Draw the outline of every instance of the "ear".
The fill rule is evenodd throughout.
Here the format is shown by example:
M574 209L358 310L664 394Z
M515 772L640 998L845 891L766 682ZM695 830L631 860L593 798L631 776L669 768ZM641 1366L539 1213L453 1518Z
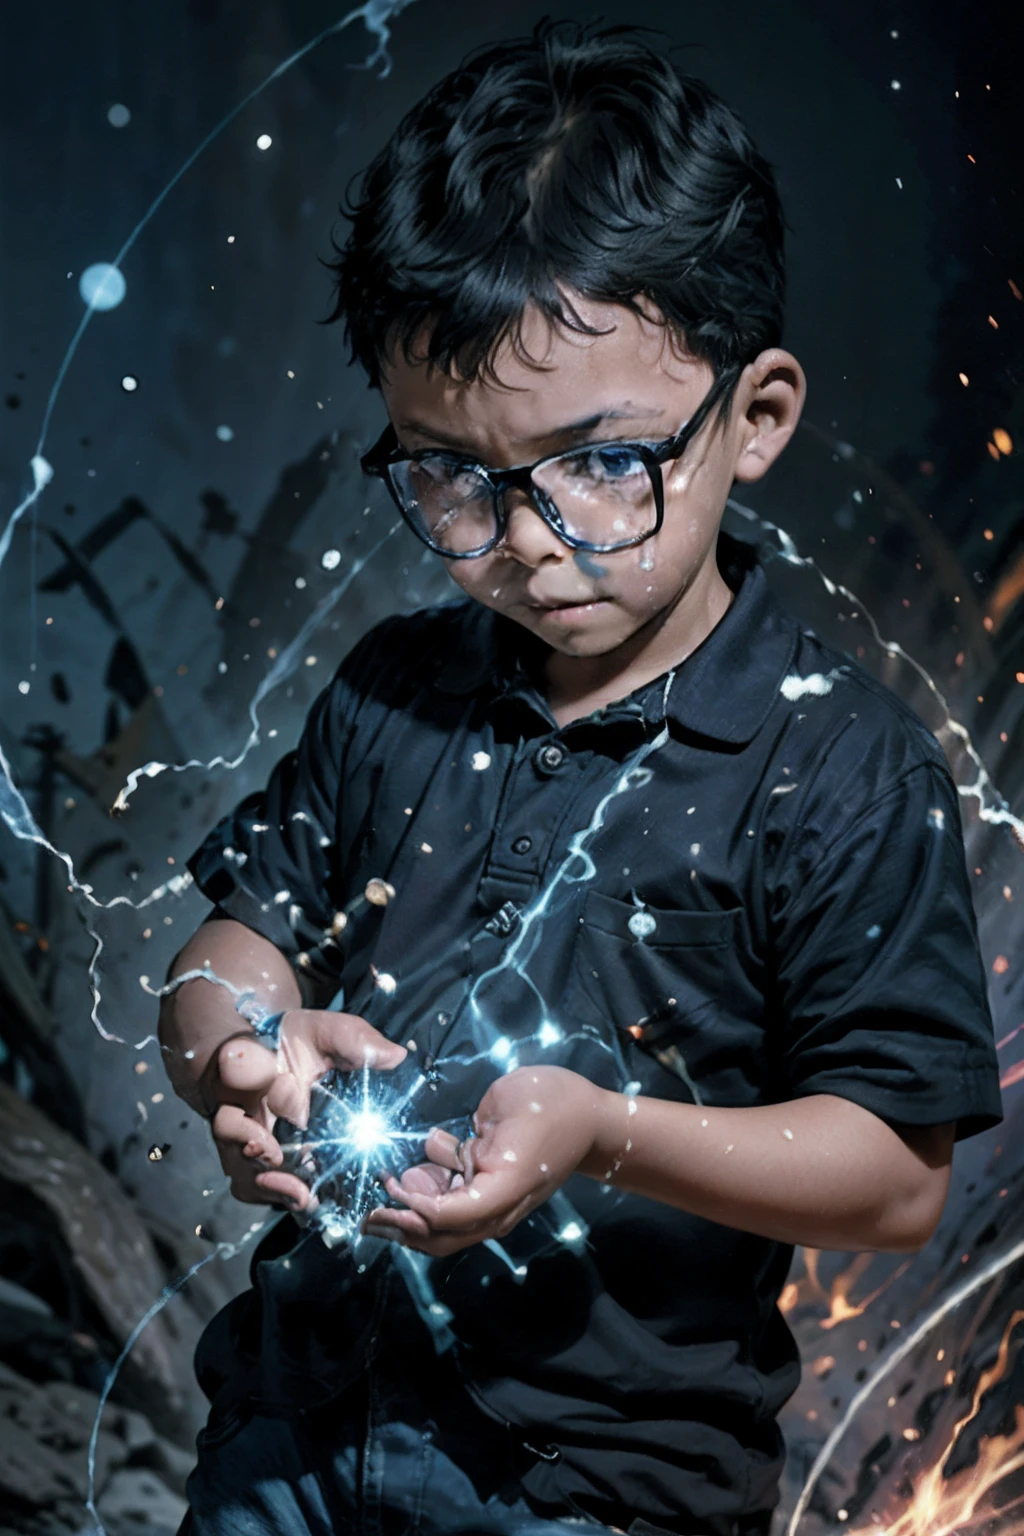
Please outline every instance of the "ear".
M770 348L745 368L738 384L733 409L741 433L734 471L735 479L742 482L752 482L760 479L786 446L798 423L806 396L806 379L800 364L792 354L780 348Z

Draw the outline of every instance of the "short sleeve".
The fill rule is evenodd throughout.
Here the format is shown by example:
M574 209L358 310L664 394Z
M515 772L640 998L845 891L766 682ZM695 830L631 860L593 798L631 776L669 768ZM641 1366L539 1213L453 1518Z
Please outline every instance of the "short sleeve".
M965 862L957 792L949 774L937 763L923 762L907 771L792 879L775 919L776 978L781 1038L781 1097L832 1094L849 1099L888 1121L921 1126L957 1121L959 1138L985 1130L1001 1120L997 1058Z
M336 911L336 872L334 855L341 786L346 753L360 699L357 677L361 643L311 706L297 745L276 764L265 789L249 796L215 826L187 863L199 888L223 913L260 933L291 959L318 947L330 934Z

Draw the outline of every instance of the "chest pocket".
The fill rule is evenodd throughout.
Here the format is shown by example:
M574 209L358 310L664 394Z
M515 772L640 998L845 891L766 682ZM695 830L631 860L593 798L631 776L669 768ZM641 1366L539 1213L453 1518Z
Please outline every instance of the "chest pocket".
M575 947L567 1000L570 1010L583 1022L602 1022L626 1033L670 1068L679 1047L688 1053L697 1033L711 1024L719 1008L727 958L738 911L670 910L636 905L593 890L587 893Z

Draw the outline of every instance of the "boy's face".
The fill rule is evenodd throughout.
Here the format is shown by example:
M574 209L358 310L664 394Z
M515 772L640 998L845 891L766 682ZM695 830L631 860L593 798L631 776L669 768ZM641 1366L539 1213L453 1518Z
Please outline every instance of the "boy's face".
M515 620L566 657L603 657L651 634L685 628L684 613L712 603L712 589L724 588L713 557L719 524L734 479L759 479L784 446L796 425L804 395L803 373L792 355L774 348L743 370L727 420L716 410L678 460L663 464L665 516L659 532L638 546L596 555L572 550L546 525L523 493L509 493L507 535L495 549L477 558L445 562L452 578L469 596ZM572 296L576 310L602 334L584 336L552 325L535 309L525 315L521 340L530 362L505 343L495 358L494 376L466 382L397 355L389 359L381 388L390 418L404 450L455 449L489 469L510 468L590 443L626 439L653 442L673 436L695 412L714 381L710 365L688 355L668 327L625 308Z

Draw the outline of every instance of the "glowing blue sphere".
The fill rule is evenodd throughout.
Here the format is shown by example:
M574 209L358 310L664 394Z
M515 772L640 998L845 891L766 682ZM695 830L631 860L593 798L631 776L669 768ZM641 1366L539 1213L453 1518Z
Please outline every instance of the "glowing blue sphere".
M123 275L119 269L108 263L97 263L88 267L81 275L79 282L79 292L84 302L95 310L105 311L117 307L125 297L126 283Z

